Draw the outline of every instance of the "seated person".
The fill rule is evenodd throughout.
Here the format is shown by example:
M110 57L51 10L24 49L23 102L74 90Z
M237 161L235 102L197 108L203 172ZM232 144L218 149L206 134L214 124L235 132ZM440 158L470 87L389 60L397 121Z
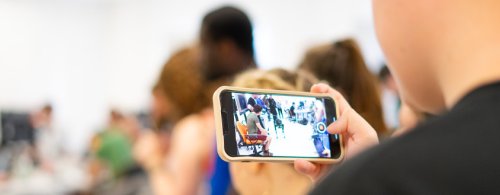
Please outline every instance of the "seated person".
M271 141L271 137L267 137L267 130L266 130L262 127L260 122L259 119L259 115L260 115L262 111L262 107L256 104L253 108L253 112L249 112L247 119L248 135L255 135L257 140L261 140L265 142L263 142L264 148L264 155L266 156L270 156L269 148Z

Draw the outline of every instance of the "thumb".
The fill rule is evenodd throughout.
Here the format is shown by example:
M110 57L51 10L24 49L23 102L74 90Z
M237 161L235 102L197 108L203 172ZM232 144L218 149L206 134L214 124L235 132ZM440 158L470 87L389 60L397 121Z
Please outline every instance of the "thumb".
M327 131L331 134L340 134L344 133L348 131L348 123L350 110L345 110L343 114L342 112L342 115L338 117L339 118L328 126Z

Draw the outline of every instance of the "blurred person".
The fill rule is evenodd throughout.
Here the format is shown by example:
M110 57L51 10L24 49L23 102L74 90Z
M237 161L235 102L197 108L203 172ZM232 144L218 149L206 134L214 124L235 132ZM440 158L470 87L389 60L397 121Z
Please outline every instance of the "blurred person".
M399 89L403 101L419 112L429 113L437 115L414 128L409 133L376 146L353 158L358 153L375 144L377 139L373 134L374 130L362 117L355 112L338 92L327 86L315 85L310 91L330 94L340 102L340 118L327 129L331 133L345 133L346 162L329 174L317 185L311 194L499 194L498 182L500 158L495 154L500 145L497 139L500 135L498 117L500 110L500 67L499 42L500 24L490 18L500 18L500 1L461 1L441 0L437 1L373 0L374 14L377 34ZM295 164L297 169L315 179L319 179L329 168L298 159Z
M169 113L173 112L170 100L166 96L164 90L158 80L152 89L151 112L151 117L153 126L152 129L147 129L143 130L133 148L133 155L135 160L144 168L148 171L148 168L155 164L163 162L168 152L169 148L172 130L174 123L170 117L169 119Z
M384 118L386 123L391 131L395 131L395 130L399 129L400 124L398 120L399 116L399 112L402 108L401 102L399 94L395 80L390 71L388 67L384 64L382 68L379 70L378 77L379 82L382 96L382 103L384 114Z
M254 56L253 29L252 24L248 16L240 9L230 6L226 6L216 9L208 13L203 19L200 35L201 46L201 60L203 73L205 81L208 85L206 86L205 95L211 103L212 93L220 86L229 84L237 74L245 70L257 67ZM201 146L202 147L210 147L209 154L214 163L212 174L210 178L210 194L225 194L230 192L231 188L228 163L222 160L217 154L214 134L213 113L212 108L209 108L206 115L201 115L202 117L194 117L190 119L206 127L210 127L208 132L212 136L209 141L209 145Z
M328 82L333 87L344 95L355 110L359 112L376 130L380 137L386 137L388 133L383 116L382 108L379 91L376 78L368 69L357 43L352 39L343 39L332 44L322 45L313 48L308 51L298 68L304 70L309 71L320 79Z
M0 180L0 193L5 194L60 194L71 193L85 188L85 172L82 165L77 157L72 155L65 149L63 131L56 125L53 119L54 110L51 104L46 104L41 108L29 113L1 113L1 129L4 141L0 147L0 174L2 178Z
M90 147L91 159L88 167L90 174L90 191L97 194L116 193L116 194L138 192L145 181L142 177L142 171L134 159L132 153L133 144L135 140L139 126L135 120L114 109L110 111L108 124L103 130L99 132L92 138Z
M421 122L423 121L423 117L424 117L422 114L418 113L412 109L411 109L409 105L403 103L400 108L399 113L399 127L397 130L393 132L391 136L394 137L400 136L408 132L415 127Z
M63 149L61 142L61 132L57 132L52 123L52 106L49 104L45 104L41 109L27 113L2 112L0 114L1 122L2 145L0 147L2 155L10 153L11 155L1 156L7 159L0 159L2 162L0 168L1 175L6 179L10 173L8 169L12 168L14 159L9 159L19 154L12 151L22 147L29 160L35 168L40 167L44 171L52 173L54 170L54 164L62 157Z
M184 132L178 128L179 123L189 114L198 113L209 104L208 99L204 97L203 90L202 76L198 59L199 51L197 46L190 46L179 50L166 62L153 89L152 114L156 124L155 131L148 131L142 135L138 143L135 147L134 156L147 170L153 190L156 194L160 194L180 192L186 188L197 191L202 184L207 173L207 170L194 173L190 172L182 173L172 169L172 164L177 164L177 160L183 160L176 150L182 150L184 146L178 147L179 143L175 141L184 135ZM199 167L194 166L189 168L195 169ZM195 140L200 136L194 136ZM187 167L192 164L186 164Z
M399 95L399 93L396 82L393 76L392 75L390 70L388 66L384 64L382 68L380 70L378 74L378 77L380 81L388 90L397 95Z
M195 112L185 117L180 117L173 128L169 152L165 163L152 163L149 172L155 193L160 194L226 194L230 186L228 165L217 156L215 148L214 117L211 107L211 97L216 88L230 82L236 73L255 67L252 28L251 22L244 12L236 8L226 6L212 11L203 18L200 36L201 45L199 59L200 65L199 69L188 69L179 67L178 71L170 71L170 74L178 75L181 71L194 73L200 69L201 73L202 88L189 87L182 86L187 77L181 77L180 82L170 82L172 86L176 85L181 90L186 90L191 93L181 97L197 108L206 108ZM193 97L196 101L189 101Z
M202 49L201 50L201 60L204 78L208 80L227 79L228 76L233 76L243 70L256 67L256 63L254 57L253 30L251 22L249 18L244 12L237 8L229 6L225 6L214 10L209 13L203 18L202 23L200 37Z
M420 124L434 117L432 114L417 111L417 109L413 108L409 105L405 103L402 103L399 110L399 126L397 130L392 133L391 137L395 137L403 135L409 132Z
M142 165L147 168L163 163L167 157L170 148L173 128L176 123L184 117L191 113L199 111L200 105L205 105L204 100L197 91L201 90L202 84L200 67L199 62L197 57L199 52L197 46L188 46L175 52L164 65L158 76L158 78L152 89L151 114L154 126L153 131L148 130L142 133L138 142L134 148L134 155L136 160Z
M174 112L171 103L170 99L168 98L160 81L157 81L152 90L151 96L152 94L150 109L151 107L151 117L153 121L153 128L158 130L167 131L171 130L172 123L173 119L169 116L170 112Z
M36 131L35 132L35 141L36 159L40 164L42 168L48 171L53 171L54 167L54 163L58 161L62 156L64 148L62 144L62 137L61 132L57 132L53 125L52 116L52 107L49 103L40 110L36 112L31 115L31 122Z
M241 195L252 194L305 194L311 186L311 181L305 176L295 171L291 164L281 163L256 163L252 162L246 163L235 162L230 164L231 174L235 188ZM292 72L282 69L273 69L268 71L256 70L249 70L239 75L234 81L233 86L249 88L274 89L279 90L304 91L308 91L314 82L319 81L308 73L303 71L296 72Z

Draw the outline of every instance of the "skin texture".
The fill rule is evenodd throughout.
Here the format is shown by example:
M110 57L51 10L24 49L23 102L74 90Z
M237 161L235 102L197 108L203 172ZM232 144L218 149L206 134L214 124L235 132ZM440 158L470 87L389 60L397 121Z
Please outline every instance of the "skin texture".
M396 0L374 0L373 5L375 22L378 39L388 60L388 65L394 73L395 78L401 92L402 99L412 107L420 111L436 114L440 113L454 105L460 98L471 90L483 84L498 80L499 64L500 60L498 59L500 38L496 35L500 32L500 25L494 19L500 16L498 10L500 2L491 0L470 1L462 0L455 1L449 0L441 0L437 1L429 0L418 1Z
M207 166L211 160L210 156L213 152L213 148L208 146L214 145L214 129L209 127L214 127L213 120L213 111L208 109L199 113L190 115L179 121L173 130L171 148L166 158L158 158L157 161L149 160L149 163L142 163L148 171L152 187L155 194L197 194L201 192L200 183L204 180ZM149 154L154 156L153 151ZM196 140L192 141L195 136Z

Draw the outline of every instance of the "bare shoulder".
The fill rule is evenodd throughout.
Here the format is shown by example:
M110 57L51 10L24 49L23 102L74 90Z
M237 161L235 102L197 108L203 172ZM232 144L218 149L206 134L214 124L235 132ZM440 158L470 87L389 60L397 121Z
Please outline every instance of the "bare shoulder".
M201 128L209 128L214 126L213 117L213 112L210 110L203 110L201 112L189 115L184 118L178 122L174 128L174 131L196 131L200 129Z
M184 143L197 144L191 140L196 140L197 143L204 145L204 143L209 142L213 138L214 130L214 125L213 112L210 110L203 110L201 112L189 115L184 118L176 124L173 130L174 135L175 139L180 141Z

